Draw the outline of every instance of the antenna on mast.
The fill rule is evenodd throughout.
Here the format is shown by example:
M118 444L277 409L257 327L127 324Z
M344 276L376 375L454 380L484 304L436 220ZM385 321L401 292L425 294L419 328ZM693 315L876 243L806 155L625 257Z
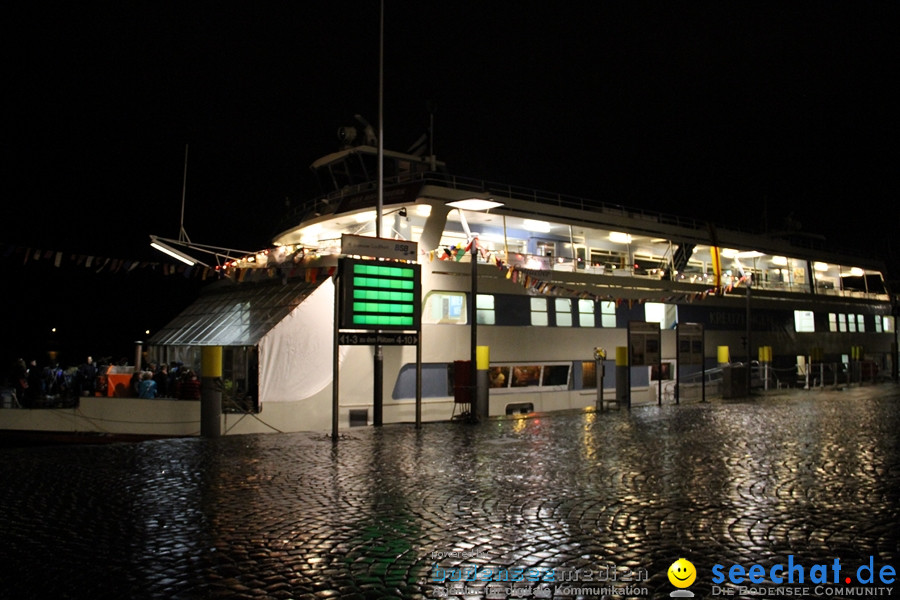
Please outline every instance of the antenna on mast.
M186 192L186 183L188 160L188 143L185 146L185 154L184 167L182 197L180 221L180 227L178 241L181 242L191 243L184 226L184 216Z

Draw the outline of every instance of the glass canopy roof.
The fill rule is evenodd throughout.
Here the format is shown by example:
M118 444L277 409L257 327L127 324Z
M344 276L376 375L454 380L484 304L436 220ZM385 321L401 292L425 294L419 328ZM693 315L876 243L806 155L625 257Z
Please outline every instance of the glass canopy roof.
M321 282L311 283L299 278L289 280L285 284L280 278L258 282L235 283L229 280L211 287L194 303L148 340L150 345L161 346L253 346L316 289Z

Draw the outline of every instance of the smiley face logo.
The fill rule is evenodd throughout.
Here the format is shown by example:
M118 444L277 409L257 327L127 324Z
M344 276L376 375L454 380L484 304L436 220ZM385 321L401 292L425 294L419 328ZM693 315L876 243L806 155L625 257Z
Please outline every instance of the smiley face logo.
M673 563L669 568L667 574L672 585L678 588L686 588L694 583L697 574L696 569L692 563L686 559L680 558Z

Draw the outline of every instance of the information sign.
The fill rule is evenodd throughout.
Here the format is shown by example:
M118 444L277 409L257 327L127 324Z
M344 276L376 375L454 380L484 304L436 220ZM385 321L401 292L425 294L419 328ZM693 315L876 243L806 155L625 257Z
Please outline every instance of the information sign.
M341 332L338 336L338 345L414 345L418 344L419 337L417 333L380 333L358 332Z
M420 265L412 263L397 263L381 261L342 259L340 329L375 330L419 330L421 321L420 299L421 291Z

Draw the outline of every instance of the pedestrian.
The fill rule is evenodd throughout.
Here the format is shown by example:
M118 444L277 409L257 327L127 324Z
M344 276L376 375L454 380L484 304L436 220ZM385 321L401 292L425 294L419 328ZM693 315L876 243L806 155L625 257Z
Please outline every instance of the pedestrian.
M17 403L24 406L26 393L29 386L27 378L28 376L28 368L24 359L20 358L14 364L11 378L15 391Z
M152 399L157 397L157 383L153 378L153 374L149 371L145 371L141 373L141 379L138 386L138 397L144 399Z
M200 382L196 375L192 369L186 368L182 376L179 381L177 394L179 399L186 400L199 400L201 396L201 387Z
M98 372L97 366L94 362L92 356L87 356L85 362L79 366L77 374L78 388L78 392L80 396L94 396L96 388L96 383Z
M158 367L154 375L154 380L157 386L157 397L170 397L169 386L169 379L168 366L164 361Z
M36 359L32 359L29 363L26 377L27 387L24 405L29 408L37 407L39 403L43 401L44 395L44 380L42 370L38 367Z

